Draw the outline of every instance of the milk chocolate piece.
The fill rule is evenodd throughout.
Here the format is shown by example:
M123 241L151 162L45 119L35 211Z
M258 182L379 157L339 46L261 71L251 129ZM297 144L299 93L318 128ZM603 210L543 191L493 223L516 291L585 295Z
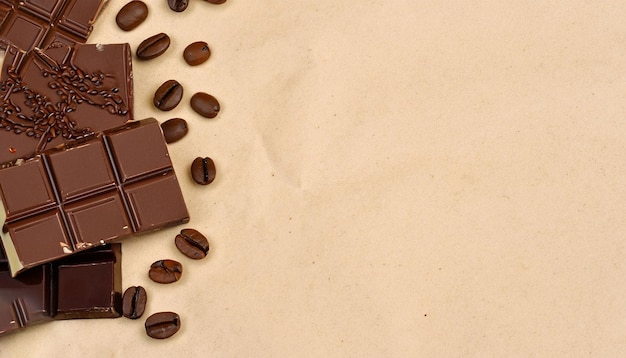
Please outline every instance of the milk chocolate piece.
M172 225L188 222L189 217L159 124L155 119L151 118L125 125L71 146L51 149L20 164L0 169L0 196L4 209L0 214L7 217L1 234L12 275L24 270L134 233L141 233Z
M15 278L11 277L7 263L0 260L0 337L31 325L56 319L95 318L113 318L121 316L121 244L111 244L81 253L65 260L36 267L22 273Z
M2 0L0 4L0 39L2 43L0 47L6 47L6 44L12 44L27 52L37 48L43 49L57 42L68 44L79 43L84 43L92 31L95 20L107 0Z
M25 52L12 45L7 49L0 88L0 163L6 163L22 158L29 158L45 149L54 147L64 143L79 140L99 132L122 125L133 118L132 57L129 44L90 45L77 44L72 46L66 45L59 45L45 51L35 50L32 56L27 56Z

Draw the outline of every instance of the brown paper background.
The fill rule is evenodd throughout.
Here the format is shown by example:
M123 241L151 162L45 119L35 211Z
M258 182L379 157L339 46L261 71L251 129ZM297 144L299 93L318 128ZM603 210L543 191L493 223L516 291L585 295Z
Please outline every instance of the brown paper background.
M208 259L196 262L183 257L172 244L179 227L123 241L123 286L143 285L149 293L148 314L169 309L182 315L182 331L164 342L151 339L144 334L143 319L85 320L54 322L33 327L0 340L0 357L149 357L153 356L274 357L622 356L626 355L625 165L626 141L626 3L619 1L444 1L230 0L221 7L195 0L184 13L171 12L164 1L147 1L151 12L145 23L127 34L115 27L114 16L127 1L111 0L98 22L90 42L129 42L134 49L142 40L161 31L172 35L172 46L163 56L148 62L134 61L136 117L187 118L191 133L169 147L192 218L189 225L206 233L212 245ZM155 88L170 78L179 80L186 90L183 102L170 113L159 112L150 105ZM172 285L157 285L147 278L148 265L161 258L174 258L186 265L182 280ZM209 121L193 113L187 101L196 90L212 93L224 106L218 117ZM211 156L219 169L216 181L205 188L194 184L187 171L196 156ZM213 53L209 62L197 67L186 66L180 54L186 45L195 40L207 40Z

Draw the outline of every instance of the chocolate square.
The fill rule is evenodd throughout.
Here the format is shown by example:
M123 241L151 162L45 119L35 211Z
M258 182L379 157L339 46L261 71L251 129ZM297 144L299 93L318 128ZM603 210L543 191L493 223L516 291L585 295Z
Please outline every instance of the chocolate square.
M56 210L52 210L43 214L38 215L14 222L5 224L19 258L20 263L23 267L12 267L18 264L9 260L12 270L20 270L24 267L31 267L47 262L53 261L70 253L74 250L71 242L66 232L60 211Z
M124 192L128 200L131 213L136 226L135 230L139 232L150 231L162 227L181 223L181 219L188 216L181 190L176 177L173 173L166 173L155 177L124 186Z
M58 150L50 152L46 157L50 167L54 175L55 184L61 201L65 203L73 200L79 198L105 191L115 189L115 181L114 174L110 166L106 150L101 141L92 141L64 150Z
M50 320L50 314L49 310L50 304L50 292L47 283L50 279L50 271L48 267L38 267L24 273L16 278L12 278L8 270L0 268L0 336L16 330L24 326L42 322Z
M92 30L94 22L104 3L102 0L66 0L66 5L61 15L57 24L58 27L83 39L83 41L87 39Z
M172 166L166 144L159 124L155 121L142 121L140 122L135 122L118 130L106 132L107 143L113 156L120 179L122 183L166 170ZM132 131L127 129L133 127Z
M43 24L36 20L15 12L11 12L8 17L0 33L0 37L6 40L20 48L28 51L40 45L44 39L48 29Z
M55 203L55 197L47 178L47 174L40 157L32 160L27 161L21 165L6 168L0 171L0 193L8 221L20 216L23 216L34 212L48 209L54 207Z
M67 205L64 209L70 228L73 237L76 243L75 247L80 248L84 245L90 246L95 245L100 245L114 239L123 237L132 233L131 224L127 216L124 205L121 198L117 190L112 192L82 200L70 205Z
M56 294L56 303L52 310L54 319L92 318L113 318L121 316L121 255L121 245L117 244L94 252L90 251L58 264L54 264L56 277L56 285L53 289Z
M32 14L48 22L53 21L62 7L64 2L63 0L22 0L18 3L19 5L19 9Z

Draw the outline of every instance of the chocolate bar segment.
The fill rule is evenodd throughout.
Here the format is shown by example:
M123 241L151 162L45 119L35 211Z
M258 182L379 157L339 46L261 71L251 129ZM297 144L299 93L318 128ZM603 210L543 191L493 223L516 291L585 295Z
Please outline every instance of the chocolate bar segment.
M140 233L187 222L189 217L160 126L155 119L151 118L128 124L92 137L74 145L52 149L20 164L0 169L0 198L3 204L6 221L1 236L11 271L14 275L26 269L135 233ZM32 190L24 186L25 181L31 184Z
M36 267L22 273L15 278L11 277L8 265L0 260L0 337L31 325L56 319L93 318L113 318L121 316L121 244L111 244L78 254L69 259Z
M54 43L58 39L63 39L65 44L84 43L92 31L94 22L106 1L102 0L32 0L12 1L2 0L0 4L0 19L4 19L0 25L0 47L6 47L6 44L12 44L24 51L28 52L36 48L43 49Z
M36 50L32 56L27 56L25 52L14 46L10 46L7 50L0 87L0 100L4 100L0 108L0 163L6 163L22 158L29 158L37 153L61 144L78 140L102 131L122 125L133 118L132 59L129 44L91 45L78 44L71 46L59 44L45 51Z
M53 291L54 305L49 309L54 319L99 318L115 318L121 316L122 281L121 274L121 244L111 244L95 250L89 250L58 263L51 264L53 274L55 278L53 285Z

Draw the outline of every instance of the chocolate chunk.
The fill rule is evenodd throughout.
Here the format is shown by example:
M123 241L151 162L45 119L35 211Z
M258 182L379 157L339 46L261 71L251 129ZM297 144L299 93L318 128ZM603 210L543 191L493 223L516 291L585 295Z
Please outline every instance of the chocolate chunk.
M196 260L204 258L207 254L209 250L209 243L205 236L201 234L201 233L194 229L182 229L180 234L175 237L175 244L179 251L188 257Z
M210 3L213 4L222 4L226 2L228 0L205 0L205 1Z
M198 156L191 164L191 175L194 181L199 184L204 185L209 184L214 181L216 174L216 170L215 165L212 159L208 157L203 158Z
M13 279L5 262L0 264L0 336L11 333L31 325L55 319L96 318L112 318L121 316L121 244L112 244L78 254L69 259L36 267L22 273Z
M182 274L183 269L182 264L176 261L167 259L157 261L152 264L149 271L149 278L155 282L164 284L171 283L175 282L179 280Z
M29 158L39 152L62 144L81 140L101 131L119 126L133 118L133 90L131 56L129 44L97 45L76 44L72 46L60 45L45 51L36 50L29 56L14 46L7 48L0 86L0 96L7 99L0 108L0 164L23 158Z
M187 123L184 119L180 118L173 118L168 120L161 124L162 129L166 143L172 143L177 141L181 139L186 135L188 131L188 127Z
M11 1L5 0L0 3L1 24L0 22L0 40L5 43L12 44L27 52L37 48L44 49L50 45L59 42L66 44L84 43L92 31L94 23L106 0L43 0Z
M182 98L183 94L183 88L181 84L175 80L169 80L165 82L156 90L153 101L154 105L159 109L163 111L167 111L171 110L177 106L180 102Z
M189 65L194 66L201 64L208 60L211 54L211 52L207 43L203 41L198 41L193 43L192 43L186 47L183 53L183 58Z
M147 17L149 12L147 6L143 1L135 0L131 1L121 8L116 17L116 22L119 27L124 31L128 31L132 30L141 24Z
M121 270L121 244L112 244L92 250L83 252L62 261L52 263L51 267L56 279L56 286L53 290L56 296L56 303L51 310L54 319L97 318L111 318L120 317L122 313Z
M52 149L20 164L0 169L0 196L6 213L5 232L0 233L13 275L25 269L135 233L150 231L167 226L188 222L189 217L176 176L174 172L160 127L155 119L145 119L114 129L74 146Z
M132 319L137 319L141 317L144 313L147 301L147 294L145 289L141 286L130 286L124 293L122 299L122 308L123 316Z
M169 6L173 11L180 12L184 11L187 8L189 0L168 0L168 4Z
M148 317L145 323L145 327L147 335L156 339L166 339L178 332L181 326L181 321L179 315L173 312L159 312Z
M191 101L191 106L194 111L203 116L207 118L212 118L216 117L220 110L220 105L216 98L209 94L201 92L198 92L192 96Z
M143 40L137 48L136 53L137 57L142 60L149 60L157 57L161 55L169 48L170 44L170 37L164 33L160 33Z

